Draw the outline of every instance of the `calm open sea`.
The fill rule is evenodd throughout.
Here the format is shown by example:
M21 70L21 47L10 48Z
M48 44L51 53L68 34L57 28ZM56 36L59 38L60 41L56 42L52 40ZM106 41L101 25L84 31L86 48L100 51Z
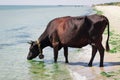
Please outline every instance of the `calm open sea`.
M59 63L55 64L53 62L53 52L52 48L48 48L50 47L44 49L44 53L45 57L44 60L40 60L37 58L31 61L27 61L26 57L27 57L28 52L29 48L29 44L26 43L27 41L32 40L37 40L38 38L42 33L45 29L48 22L54 18L64 16L80 16L93 14L94 12L91 7L87 6L0 6L0 80L72 80L72 79L65 63L64 65L64 58L61 50L60 52L58 62ZM69 51L71 55L74 51L75 50L71 49ZM72 58L72 56L69 56L69 58Z

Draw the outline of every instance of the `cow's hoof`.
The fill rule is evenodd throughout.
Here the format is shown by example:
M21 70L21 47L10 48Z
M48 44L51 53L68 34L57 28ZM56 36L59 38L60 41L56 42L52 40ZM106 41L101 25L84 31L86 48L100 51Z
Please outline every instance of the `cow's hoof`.
M57 61L54 61L54 63L57 63Z
M92 67L92 64L88 64L89 67Z
M42 55L39 55L39 58L42 59L44 58L44 55L40 54Z
M100 67L104 67L104 65L100 65Z
M65 63L69 63L69 61L65 61Z

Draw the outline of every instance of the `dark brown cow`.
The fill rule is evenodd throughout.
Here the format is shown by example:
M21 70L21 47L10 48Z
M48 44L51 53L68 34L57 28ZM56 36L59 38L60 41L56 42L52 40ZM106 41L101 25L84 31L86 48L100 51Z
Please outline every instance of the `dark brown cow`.
M53 48L54 52L54 62L57 62L58 54L58 52L63 46L64 50L65 62L68 63L68 47L80 48L85 46L89 44L92 46L92 56L90 61L88 65L91 66L94 58L97 51L98 50L100 54L100 67L104 66L103 65L104 57L104 48L101 42L102 42L102 35L107 25L108 25L108 35L106 43L106 49L108 52L109 48L108 42L109 38L109 23L108 19L104 16L103 15L99 15L95 14L95 15L86 16L72 17L68 16L64 17L56 18L49 22L46 29L43 33L39 38L38 41L32 41L29 53L27 57L28 60L30 60L38 56L38 54L40 59L44 57L42 53L43 48L48 47L46 46L51 46Z

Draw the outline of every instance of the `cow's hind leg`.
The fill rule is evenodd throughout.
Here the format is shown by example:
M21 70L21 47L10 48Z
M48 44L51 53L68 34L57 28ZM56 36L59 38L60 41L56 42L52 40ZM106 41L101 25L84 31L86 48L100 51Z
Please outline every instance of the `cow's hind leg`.
M100 54L100 67L103 67L104 57L104 50L105 50L102 44L102 36L97 40L96 41L96 46Z
M97 48L96 47L92 45L92 55L90 61L88 65L89 66L91 67L95 56L97 51Z
M98 45L98 49L100 54L100 67L103 67L104 57L104 50L105 50L102 44L100 42L100 45Z
M65 59L65 63L68 63L68 47L64 47L64 53Z

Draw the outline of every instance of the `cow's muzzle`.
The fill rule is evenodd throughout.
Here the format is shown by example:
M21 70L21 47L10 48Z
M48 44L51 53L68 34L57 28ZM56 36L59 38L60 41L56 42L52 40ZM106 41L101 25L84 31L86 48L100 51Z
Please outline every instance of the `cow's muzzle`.
M32 60L34 58L28 57L27 56L27 60Z

